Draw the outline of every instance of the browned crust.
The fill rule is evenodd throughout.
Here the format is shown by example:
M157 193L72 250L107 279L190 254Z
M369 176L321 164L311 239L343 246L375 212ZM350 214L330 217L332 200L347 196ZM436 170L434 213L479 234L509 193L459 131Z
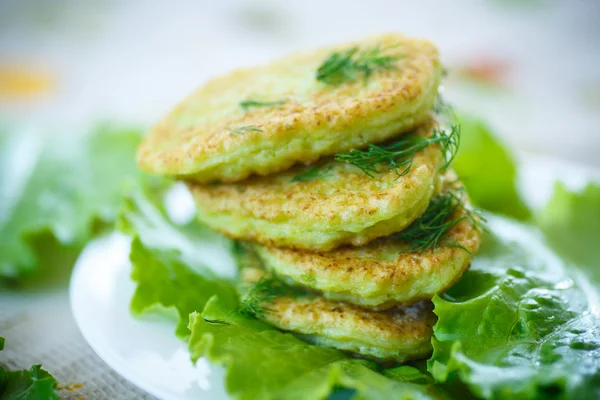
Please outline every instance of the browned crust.
M437 85L441 69L437 49L428 41L410 38L397 34L384 34L340 46L330 47L290 56L265 66L239 70L211 80L181 103L151 130L139 149L137 156L138 165L144 170L152 173L190 176L199 181L218 179L233 181L244 179L253 172L267 174L286 169L296 162L310 162L325 154L332 154L330 149L321 154L308 151L271 165L252 166L250 159L248 168L230 176L218 176L208 171L211 167L199 167L198 163L218 156L262 143L267 151L270 146L280 146L291 138L325 128L328 134L333 135L337 132L360 126L386 113L392 112L402 105L413 106L422 100L425 90ZM238 105L241 100L254 97L262 98L283 82L305 76L312 79L321 62L333 51L348 48L355 45L364 46L380 45L392 54L402 55L397 68L379 72L371 77L368 87L360 80L334 87L316 83L308 89L295 87L293 83L276 96L288 99L282 107L253 109L249 112L243 112ZM404 130L411 130L428 116L422 112L415 114L407 111ZM229 127L252 126L259 128L261 132L247 132L243 135L231 135Z

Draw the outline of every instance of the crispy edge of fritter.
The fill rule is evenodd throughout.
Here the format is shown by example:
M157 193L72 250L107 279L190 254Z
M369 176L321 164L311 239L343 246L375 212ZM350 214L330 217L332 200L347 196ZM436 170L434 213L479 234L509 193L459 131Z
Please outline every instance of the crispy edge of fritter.
M313 162L321 156L360 147L367 138L369 142L381 142L401 132L405 132L422 123L427 117L436 97L442 70L437 50L430 42L395 34L384 34L351 43L291 56L265 66L239 71L214 79L186 99L152 129L140 146L137 153L138 166L147 172L173 176L181 176L201 182L242 180L253 173L264 175L287 169L296 162ZM211 124L181 128L173 127L175 118L190 105L198 102L200 98L218 95L234 83L251 79L253 74L277 74L295 63L306 63L316 70L320 62L333 51L356 45L380 44L385 47L398 42L403 43L402 68L379 72L370 77L376 90L366 90L362 80L332 88L315 83L318 90L307 104L293 101L275 109L258 109L249 113L238 111L232 116ZM229 126L253 126L260 130L246 132L242 135L232 135ZM360 99L355 99L357 88L362 90ZM237 102L243 100L242 92ZM367 130L372 133L365 138ZM258 161L265 155L263 162ZM238 160L247 160L243 164Z
M481 238L479 224L475 224L468 218L464 218L447 234L447 238L454 241L465 249L454 247L443 247L420 253L399 253L395 259L382 261L377 259L377 253L385 254L385 248L408 247L395 238L381 238L361 248L345 247L333 251L320 253L254 245L256 252L261 259L265 268L290 284L299 285L321 293L325 297L334 301L346 301L363 307L380 310L399 305L404 306L430 299L436 294L442 293L454 284L470 266L472 257L478 251ZM466 217L470 206L467 202L456 218ZM371 252L373 256L363 257L360 253ZM339 284L346 281L346 285Z
M319 296L310 295L302 296L280 294L264 300L262 310L257 317L280 329L293 332L313 343L354 353L360 356L381 361L389 361L402 362L427 356L431 351L431 341L432 329L436 319L431 302L427 301L405 308L396 307L385 311L374 311L348 304L327 300ZM248 267L241 269L241 280L247 289L266 276L264 271L258 268Z
M329 166L338 166L341 176L336 176L335 182L325 178L302 182L292 182L295 175L312 167L288 171L276 176L264 177L255 177L244 183L203 185L187 182L197 206L198 219L215 230L231 238L257 242L265 245L317 251L326 251L348 244L357 246L365 244L378 237L386 236L403 229L424 212L437 184L442 157L441 151L437 145L431 145L415 155L411 169L407 175L400 177L393 171L383 172L372 178L357 169L335 161L324 164L322 168L327 172ZM436 124L433 119L418 131L421 135L431 135ZM337 187L336 193L332 195L332 187Z

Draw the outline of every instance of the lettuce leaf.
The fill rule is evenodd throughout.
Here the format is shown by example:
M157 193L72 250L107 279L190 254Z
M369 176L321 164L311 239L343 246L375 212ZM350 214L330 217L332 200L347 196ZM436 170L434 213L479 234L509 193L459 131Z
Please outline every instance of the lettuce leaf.
M461 127L461 139L460 148L453 162L453 167L461 178L474 204L489 211L525 221L531 217L530 211L518 193L516 184L517 176L517 167L515 161L506 147L496 136L484 121L466 114L462 114L457 117Z
M575 399L596 398L600 393L600 321L590 310L587 297L568 276L564 264L541 244L534 230L489 217L491 230L502 234L487 237L484 247L460 282L441 297L434 298L435 312L439 318L434 330L434 353L429 362L429 369L436 381L445 382L458 379L467 385L476 395L488 399Z
M58 400L59 397L56 391L57 381L46 371L41 369L41 365L34 365L28 370L5 370L0 364L0 399L5 400ZM0 337L0 351L4 346L5 339Z
M97 231L114 223L120 203L123 183L137 174L133 155L141 134L137 130L119 129L103 126L87 135L69 136L37 136L17 133L0 135L0 278L16 279L31 275L44 266L50 267L46 255L65 251L72 258Z
M125 231L136 234L132 247L131 257L138 288L131 304L135 312L140 313L158 305L175 308L179 315L178 336L186 338L193 360L203 357L226 368L226 387L235 399L418 399L471 398L504 399L588 399L600 396L600 335L598 317L592 313L585 293L571 280L569 267L546 246L535 228L487 213L489 229L480 253L475 259L472 267L454 287L434 300L439 320L435 327L434 353L428 363L428 372L408 366L384 369L371 362L354 359L339 351L314 346L239 312L239 303L232 280L221 277L203 265L210 254L203 245L217 246L218 240L198 224L176 225L170 221L160 203L162 198L150 192L130 197L121 217L121 225ZM189 331L184 325L190 312Z
M340 351L313 346L289 334L283 333L260 321L239 313L239 300L232 280L217 275L204 265L207 245L213 250L225 244L223 239L198 224L178 225L170 220L162 204L164 187L143 186L141 190L135 190L127 197L119 218L119 226L125 233L134 234L130 255L133 266L132 277L138 284L130 305L135 315L152 310L157 306L175 309L180 317L176 332L182 339L189 339L189 347L194 361L203 356L227 367L227 388L234 397L242 399L311 399L327 398L332 392L341 398L372 399L443 399L446 395L443 388L434 386L424 373L408 366L392 369L384 376L374 363L352 359Z
M222 301L231 306L237 305L237 294L231 281L219 277L203 263L206 246L223 246L224 239L197 223L193 223L179 226L170 221L165 210L161 205L161 195L164 191L163 183L154 186L146 184L133 190L130 196L126 197L120 214L118 223L121 230L127 233L134 233L130 254L132 265L132 278L137 284L131 303L131 309L134 314L138 315L158 305L176 310L179 316L176 334L183 339L190 334L187 327L190 313L203 310L204 305L213 295L218 294Z
M600 250L598 246L600 242L600 184L590 182L581 192L569 192L562 183L557 183L553 194L548 204L537 216L538 223L548 242L561 256L583 268L596 283L600 286Z
M194 361L203 356L215 363L225 365L227 369L226 382L227 390L235 399L263 399L302 400L325 399L338 388L353 389L345 394L355 399L438 399L447 398L442 388L408 382L422 378L421 374L417 377L414 369L407 368L395 372L401 379L391 379L377 372L375 363L353 359L338 350L323 348L309 344L288 333L283 333L264 323L248 317L214 297L207 304L202 314L195 313L190 316L190 328L192 332L189 342L190 352ZM407 374L413 375L407 379Z

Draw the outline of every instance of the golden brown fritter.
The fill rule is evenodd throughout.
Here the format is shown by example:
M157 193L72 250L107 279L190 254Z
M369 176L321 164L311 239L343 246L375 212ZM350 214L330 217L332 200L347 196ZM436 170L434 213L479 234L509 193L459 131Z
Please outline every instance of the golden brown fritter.
M240 183L227 183L203 185L188 183L196 202L198 219L213 229L233 238L252 241L273 246L325 251L347 244L362 245L376 238L400 231L425 211L436 187L442 155L438 145L431 145L415 155L410 171L400 178L395 171L384 171L370 177L355 166L331 160L320 166L315 177L300 181L293 179L312 170L311 166L298 167L281 173L264 177L254 177ZM432 121L418 131L420 135L430 135L434 125Z
M137 156L138 165L147 172L184 178L200 182L225 181L238 181L253 173L265 175L287 169L297 162L313 162L320 157L364 146L368 142L380 142L400 133L409 131L426 120L435 100L442 70L436 48L428 41L410 38L397 34L383 34L359 41L290 56L264 66L235 71L210 81L181 103L152 129L140 147ZM396 57L390 69L375 70L368 78L358 74L356 79L337 85L324 84L316 79L316 72L325 59L333 53L346 51L357 45L359 53L379 48L382 55ZM242 109L240 102L249 101L276 102L269 106Z
M469 218L465 218L446 234L444 242L452 242L465 248L443 246L420 253L407 252L409 245L401 240L393 237L380 238L362 247L345 247L322 253L256 245L251 245L266 269L274 273L281 279L291 284L303 286L319 292L327 299L347 302L373 309L383 309L398 305L409 305L421 300L429 300L436 294L442 292L457 281L470 264L472 256L479 248L480 238L479 229ZM455 218L464 217L468 211L461 208Z
M259 304L260 310L256 316L280 329L296 333L306 340L318 345L335 348L354 353L363 357L383 361L403 362L408 360L426 357L431 351L431 334L436 318L432 311L432 303L427 301L403 308L396 307L385 311L373 311L347 304L330 301L314 295L297 295L279 294L265 299ZM259 282L264 273L261 269L246 268L242 270L242 280L246 283ZM246 294L246 301L253 301ZM249 292L253 295L260 295L260 293Z

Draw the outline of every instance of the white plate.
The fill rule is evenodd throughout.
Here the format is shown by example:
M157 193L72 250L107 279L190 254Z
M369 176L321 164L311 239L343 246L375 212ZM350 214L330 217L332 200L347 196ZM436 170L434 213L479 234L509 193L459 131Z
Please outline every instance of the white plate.
M76 265L71 279L70 292L71 307L77 324L85 339L99 356L119 374L137 386L157 397L166 400L209 399L219 400L228 399L223 383L223 368L212 366L204 359L199 360L196 366L192 365L186 344L174 335L175 321L162 316L149 314L141 319L134 318L129 311L129 304L136 285L130 280L129 245L131 239L119 234L114 234L94 241L85 249Z
M163 400L219 400L228 398L223 385L223 369L210 364L202 358L195 367L191 363L186 345L174 336L175 323L159 316L148 315L142 319L135 319L129 312L129 303L135 287L129 277L130 267L128 257L129 239L117 234L96 240L87 247L76 264L72 277L70 289L71 306L76 322L84 337L93 349L108 365L125 378L144 390ZM600 172L537 157L528 157L522 164L520 182L525 197L535 207L542 206L550 195L555 180L563 180L570 189L577 189L590 180L600 180ZM215 251L206 257L215 260Z

